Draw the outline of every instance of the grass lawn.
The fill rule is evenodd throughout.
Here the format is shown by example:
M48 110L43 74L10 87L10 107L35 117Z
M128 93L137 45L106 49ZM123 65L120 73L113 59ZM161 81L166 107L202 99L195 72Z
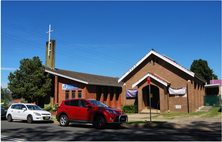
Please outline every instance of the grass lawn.
M211 110L207 111L200 111L192 113L169 113L161 114L154 116L152 116L152 118L163 119L174 119L176 117L193 117L197 116L203 118L208 118L219 117L219 116L221 117L220 107L213 107ZM150 117L144 117L146 118L141 118L143 119L147 119Z
M57 119L53 117L52 120L53 121L57 121Z

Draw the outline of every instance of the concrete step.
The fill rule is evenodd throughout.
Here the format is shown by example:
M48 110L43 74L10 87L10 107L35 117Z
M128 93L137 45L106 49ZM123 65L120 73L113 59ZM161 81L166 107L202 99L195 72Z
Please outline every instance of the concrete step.
M144 109L139 113L144 114L150 114L150 109ZM151 109L151 114L160 114L160 110L155 109Z
M202 107L198 107L200 108L195 111L208 111L214 107L212 106L200 106Z

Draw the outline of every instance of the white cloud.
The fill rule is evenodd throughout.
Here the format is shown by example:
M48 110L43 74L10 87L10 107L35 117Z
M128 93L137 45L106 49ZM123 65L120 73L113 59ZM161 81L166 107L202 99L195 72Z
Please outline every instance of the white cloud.
M6 68L2 67L1 70L16 70L16 68Z

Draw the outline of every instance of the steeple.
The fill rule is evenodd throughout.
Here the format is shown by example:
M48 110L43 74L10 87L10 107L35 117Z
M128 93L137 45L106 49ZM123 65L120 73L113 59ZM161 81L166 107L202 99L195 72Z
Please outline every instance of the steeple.
M54 30L51 30L51 25L49 25L49 31L46 33L49 33L49 41L46 42L46 54L45 63L45 67L49 67L53 69L55 68L55 40L51 39L50 38L51 32Z

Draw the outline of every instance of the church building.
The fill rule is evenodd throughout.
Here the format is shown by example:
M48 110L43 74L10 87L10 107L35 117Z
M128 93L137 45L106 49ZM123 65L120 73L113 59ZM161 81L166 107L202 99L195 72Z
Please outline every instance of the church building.
M173 112L188 113L195 112L200 107L204 105L204 99L205 91L204 86L206 81L193 72L187 69L168 57L160 54L153 50L150 51L121 77L117 78L96 75L77 72L60 69L55 68L55 40L50 40L51 43L48 51L48 41L46 44L45 72L50 74L52 79L52 89L48 98L44 98L44 104L53 106L56 105L60 105L63 100L73 98L78 98L95 99L102 102L110 107L114 107L119 108L123 105L138 105L138 113L149 113L150 108L152 113L162 113ZM150 87L147 82L147 77L149 79ZM150 104L149 98L152 100Z

